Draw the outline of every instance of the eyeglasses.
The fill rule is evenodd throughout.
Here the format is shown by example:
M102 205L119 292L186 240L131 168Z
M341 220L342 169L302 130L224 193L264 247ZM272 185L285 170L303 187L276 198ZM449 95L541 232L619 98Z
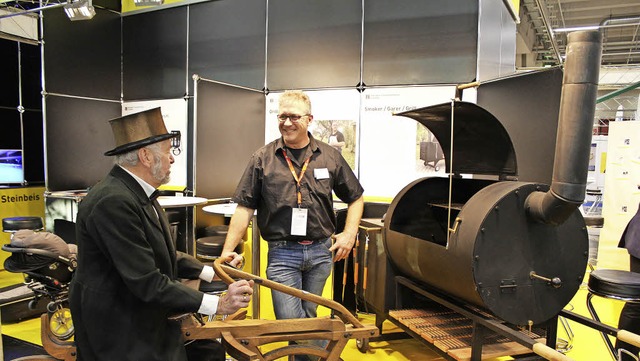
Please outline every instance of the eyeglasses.
M310 115L308 114L303 115L289 114L278 114L277 119L278 117L279 122L283 123L284 122L288 119L292 122L295 123L299 122L301 118L308 116Z

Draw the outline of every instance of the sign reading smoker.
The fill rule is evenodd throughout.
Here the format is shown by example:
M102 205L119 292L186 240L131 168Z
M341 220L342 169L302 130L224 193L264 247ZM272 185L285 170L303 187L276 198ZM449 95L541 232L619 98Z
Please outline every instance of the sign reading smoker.
M450 295L485 309L507 322L518 325L540 324L557 315L576 293L583 279L588 259L588 236L584 220L578 208L584 200L589 160L591 133L596 97L602 42L600 32L577 32L569 35L563 81L552 185L516 181L517 163L513 145L505 129L493 115L473 103L455 102L437 105L397 114L415 119L431 130L442 146L450 178L424 178L407 185L393 200L385 219L385 249L391 261L400 272ZM494 175L483 179L462 179L458 174Z

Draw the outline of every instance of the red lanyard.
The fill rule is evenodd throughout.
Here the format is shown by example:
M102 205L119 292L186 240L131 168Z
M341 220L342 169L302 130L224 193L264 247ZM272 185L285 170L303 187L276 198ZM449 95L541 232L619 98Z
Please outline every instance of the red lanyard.
M286 150L283 148L283 154L288 164L290 170L296 182L297 198L298 206L300 209L302 202L302 197L300 184L309 163L311 157L307 158L303 165L300 174L301 175L297 175L294 168L291 160L287 154Z

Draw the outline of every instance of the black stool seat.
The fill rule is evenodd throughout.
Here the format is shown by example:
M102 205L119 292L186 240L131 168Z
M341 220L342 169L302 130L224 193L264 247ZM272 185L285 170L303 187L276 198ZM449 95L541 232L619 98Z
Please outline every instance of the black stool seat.
M196 256L201 257L205 259L214 259L221 255L223 248L225 240L225 236L209 236L207 237L203 237L196 240Z
M203 237L196 240L196 255L198 258L202 258L206 260L210 260L215 259L221 255L223 249L226 236L222 235L217 236L213 236ZM241 254L244 249L244 243L242 242L236 247L235 252Z
M211 225L213 226L208 226L202 230L202 232L201 236L203 237L214 236L226 236L228 232L229 226L227 225Z
M43 221L41 217L31 216L27 216L23 217L17 217L3 218L2 222L3 232L12 232L25 229L32 230L39 230L44 228Z
M165 214L167 215L168 223L179 223L183 218L182 213L178 210L165 209Z
M588 283L588 287L589 291L598 296L628 301L640 301L640 274L628 271L605 269L599 269L591 272Z
M584 215L585 224L588 226L600 228L603 227L604 223L604 217L600 216L588 216Z

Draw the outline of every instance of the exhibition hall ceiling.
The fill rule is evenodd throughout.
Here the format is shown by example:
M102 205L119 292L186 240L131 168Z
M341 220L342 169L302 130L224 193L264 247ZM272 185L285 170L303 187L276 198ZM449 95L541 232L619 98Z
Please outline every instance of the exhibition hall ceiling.
M600 29L603 33L603 49L602 64L613 66L640 66L640 0L521 0L521 22L530 24L535 33L535 43L532 50L537 56L538 65L555 65L559 64L558 56L564 57L566 45L566 34L572 30L587 29Z

